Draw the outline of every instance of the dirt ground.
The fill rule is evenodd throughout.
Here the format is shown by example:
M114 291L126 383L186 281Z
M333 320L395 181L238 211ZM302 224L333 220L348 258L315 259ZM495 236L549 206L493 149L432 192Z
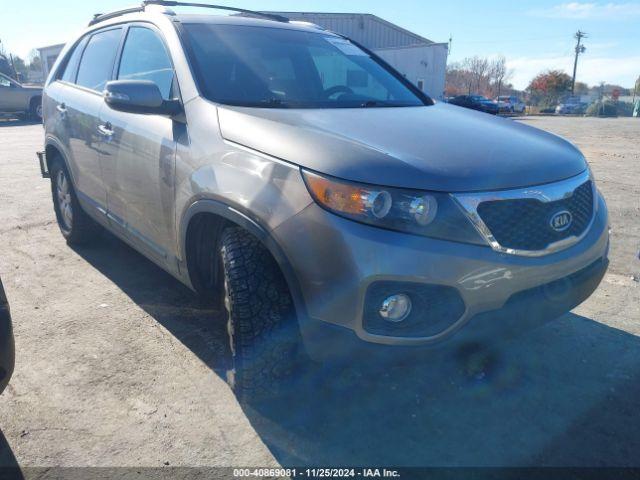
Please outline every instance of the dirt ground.
M331 373L319 371L306 388L283 400L281 407L258 411L240 407L224 380L226 352L224 330L217 313L203 309L185 287L107 233L93 246L73 250L64 243L54 219L48 182L40 178L35 153L42 145L42 126L0 121L0 273L12 308L18 360L13 380L0 401L0 466L227 466L362 465L513 466L542 465L601 466L640 466L640 260L640 121L636 119L529 118L521 121L566 137L582 148L608 201L612 227L611 267L600 288L587 302L565 317L485 353L462 360L453 353L415 364L369 370L366 360Z

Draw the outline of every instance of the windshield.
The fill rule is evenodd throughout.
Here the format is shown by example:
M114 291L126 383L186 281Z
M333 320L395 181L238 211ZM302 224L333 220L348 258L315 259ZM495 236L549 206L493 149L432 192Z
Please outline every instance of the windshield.
M424 106L425 102L398 78L354 44L343 38L322 32L316 33L278 28L197 23L184 25L198 82L204 96L210 100L225 104L269 108L339 108Z

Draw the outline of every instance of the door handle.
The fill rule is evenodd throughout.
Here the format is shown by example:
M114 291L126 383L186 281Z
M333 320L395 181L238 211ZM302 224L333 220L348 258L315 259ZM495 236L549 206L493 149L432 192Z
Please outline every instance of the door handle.
M114 133L113 128L110 122L106 122L106 123L102 125L98 125L97 129L100 134L101 135L105 137L109 137L113 136Z
M67 109L65 103L64 103L57 105L56 108L61 114L65 114L67 111Z

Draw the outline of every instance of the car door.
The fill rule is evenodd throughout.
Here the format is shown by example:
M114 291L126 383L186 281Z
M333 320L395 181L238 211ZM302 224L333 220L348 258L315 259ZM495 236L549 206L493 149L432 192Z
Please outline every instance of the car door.
M77 70L73 76L63 78L47 89L47 94L55 103L55 108L52 112L61 132L61 140L67 150L72 175L78 195L85 208L99 212L106 212L107 199L100 161L100 153L105 140L98 129L100 110L105 107L102 94L105 85L112 77L114 64L123 29L116 27L98 31L90 36L84 47Z
M0 74L0 112L11 112L24 111L25 107L23 99L23 92L19 85L5 76Z
M174 215L174 184L176 141L184 130L184 125L175 122L168 116L130 113L112 110L107 106L101 113L100 124L106 133L105 143L101 155L107 189L108 215L115 228L124 230L132 242L149 256L161 263L166 263L170 252L175 252ZM149 80L156 83L164 99L168 100L177 96L177 85L171 59L160 32L148 24L133 24L128 26L118 62L116 78L120 80Z
M469 106L468 108L480 111L483 111L483 107L480 101L477 99L473 97L469 97Z

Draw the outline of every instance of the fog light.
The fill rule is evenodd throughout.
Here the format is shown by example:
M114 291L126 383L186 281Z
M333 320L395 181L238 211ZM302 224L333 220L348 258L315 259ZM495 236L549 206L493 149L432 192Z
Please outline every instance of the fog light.
M379 313L386 320L396 323L401 322L407 318L411 312L412 304L408 295L402 294L395 294L385 299L382 303Z

